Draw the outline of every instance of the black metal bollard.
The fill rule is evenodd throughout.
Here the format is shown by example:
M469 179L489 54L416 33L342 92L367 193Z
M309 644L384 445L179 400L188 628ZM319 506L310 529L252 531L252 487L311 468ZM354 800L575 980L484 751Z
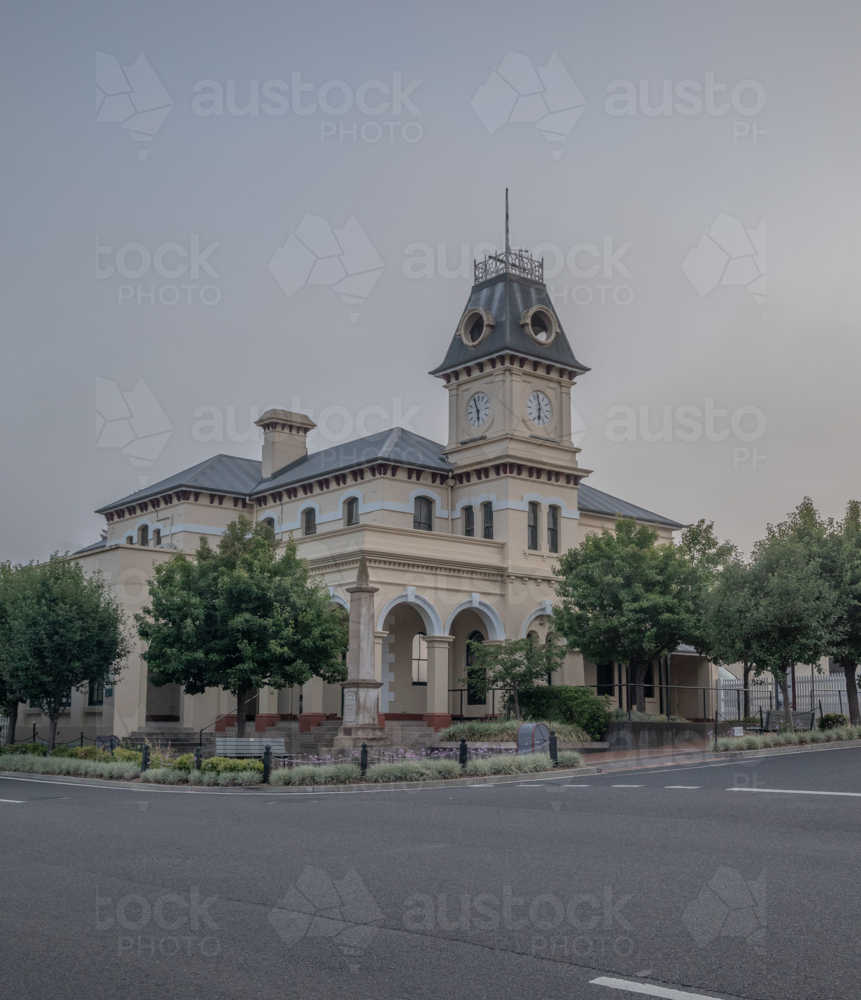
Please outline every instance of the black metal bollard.
M149 766L149 762L150 752L148 745L144 745L142 749L141 771L142 773L147 771Z
M360 769L361 777L364 778L368 767L368 759L367 744L363 742L361 745L360 762Z
M468 750L466 738L462 737L460 742L459 753L459 762L463 770L466 769L468 758Z
M264 749L263 760L263 772L262 783L269 783L271 771L272 756L271 747L270 745L266 745Z
M549 739L549 753L553 768L558 767L558 742L556 734L554 730L550 730Z
M197 746L194 750L194 768L200 771L202 763L202 750L201 746Z

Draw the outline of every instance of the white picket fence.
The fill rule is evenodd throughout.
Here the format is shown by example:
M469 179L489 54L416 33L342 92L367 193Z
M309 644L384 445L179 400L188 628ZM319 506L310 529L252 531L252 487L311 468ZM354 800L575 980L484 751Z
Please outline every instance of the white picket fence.
M821 710L825 714L832 713L849 714L845 677L837 675L803 675L796 678L795 707L797 711L815 710L818 718ZM750 710L752 715L779 708L780 702L780 691L773 679L761 678L750 683ZM725 719L741 719L743 712L743 682L739 679L720 679L718 683L720 698L720 714ZM790 684L790 696L793 691Z

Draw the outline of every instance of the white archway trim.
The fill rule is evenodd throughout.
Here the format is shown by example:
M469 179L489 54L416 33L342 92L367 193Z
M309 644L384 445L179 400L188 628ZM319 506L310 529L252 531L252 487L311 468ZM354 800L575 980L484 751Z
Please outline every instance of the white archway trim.
M337 604L345 609L349 612L349 605L345 598L336 592L333 587L329 587L328 589L330 597L333 603Z
M391 599L385 606L379 616L377 630L386 631L385 622L386 618L393 608L402 603L409 604L418 612L423 621L427 635L442 635L447 634L443 629L442 619L432 603L424 597L415 593L415 587L408 587L404 592Z
M463 601L454 608L450 614L446 626L446 634L451 634L451 628L456 617L461 611L469 609L474 611L481 619L488 631L488 639L494 641L501 641L505 639L505 628L497 611L490 605L480 599L480 595L473 593L469 600Z
M527 634L530 624L537 618L543 616L548 616L552 613L553 605L552 601L548 600L541 603L539 607L531 612L526 618L523 623L520 634L520 638L525 638Z

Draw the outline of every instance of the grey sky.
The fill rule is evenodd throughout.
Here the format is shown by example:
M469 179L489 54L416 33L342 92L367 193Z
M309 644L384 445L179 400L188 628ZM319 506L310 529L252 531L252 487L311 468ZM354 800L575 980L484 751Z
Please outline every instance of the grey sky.
M859 7L849 3L292 3L4 4L0 12L3 161L2 307L0 557L23 561L94 541L103 522L92 510L219 452L258 457L261 444L238 438L248 429L251 406L327 411L330 438L375 431L397 419L430 438L445 442L446 393L426 372L440 363L468 295L470 278L440 275L440 243L450 272L478 243L502 240L504 187L511 188L512 243L581 251L548 282L576 356L592 369L572 391L591 485L681 521L714 519L718 532L746 547L806 495L835 517L861 492L857 468L859 337ZM286 247L285 293L267 265L309 214L329 224L306 223L329 262L313 273L329 284L305 285L302 261ZM134 140L120 109L96 117L96 52L105 53L100 81L120 95L136 81L142 131L170 107L151 140ZM134 431L157 456L151 465L135 467L121 448L120 407L141 379L164 414L139 408ZM621 79L657 107L670 80L670 114L609 114L608 87ZM742 244L767 221L767 302L746 287L766 264ZM96 378L118 425L97 446ZM564 113L552 122L508 121L519 87L515 116L536 118L536 94ZM201 114L194 98L211 92L210 80L224 91L224 113ZM348 304L334 287L342 266L362 275ZM209 253L197 276L168 276L193 260L192 241ZM576 87L549 85L534 70L561 65ZM632 408L634 441L621 438L615 406ZM353 216L362 235L352 252L336 241ZM141 255L126 245L139 243L160 265L135 278ZM416 243L433 248L433 278L421 273ZM655 437L670 406L669 440L645 441L639 417ZM695 108L711 81L727 87L711 96L713 111ZM243 115L230 113L249 105L251 81L259 81L259 105ZM310 87L293 110L294 73ZM142 52L172 106L136 61ZM404 102L373 114L400 86ZM707 427L706 407L728 412ZM201 427L216 412L223 430ZM681 265L710 229L704 249ZM544 249L548 271L557 251ZM561 140L544 138L551 123Z

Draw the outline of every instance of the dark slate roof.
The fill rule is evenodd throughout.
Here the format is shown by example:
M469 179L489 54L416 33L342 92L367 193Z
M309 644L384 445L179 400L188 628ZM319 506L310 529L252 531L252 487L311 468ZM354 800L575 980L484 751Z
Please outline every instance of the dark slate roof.
M247 496L261 478L261 461L226 455L217 455L180 473L103 507L95 512L101 513L127 504L131 504L183 488L204 492L230 493L234 495Z
M580 511L605 515L630 517L640 521L680 530L684 525L597 490L585 483L581 483L578 492L578 507Z
M493 315L495 324L487 340L476 348L468 348L457 332L453 337L443 363L430 374L436 374L474 363L478 360L505 352L512 352L583 373L590 370L579 362L574 355L552 302L543 283L507 271L473 286L464 313L474 308L484 309ZM540 305L553 315L559 325L559 332L547 347L541 346L526 334L520 323L523 312L534 305Z
M72 555L76 555L94 551L106 547L106 538L102 537L96 542L74 552Z
M331 475L335 472L361 466L371 462L385 462L396 465L405 465L443 472L451 470L451 465L442 453L444 446L403 428L393 428L303 457L264 481L260 477L261 462L255 460L223 455L218 455L172 477L99 509L99 513L180 489L248 496ZM642 522L678 529L684 525L597 490L585 483L579 485L578 505L580 510L607 516L628 516ZM102 541L79 551L84 552L104 546Z
M375 461L425 468L436 471L447 471L452 467L442 454L443 446L403 428L397 427L311 454L298 460L267 479L259 482L251 492L262 492L329 475L337 471L356 467Z

